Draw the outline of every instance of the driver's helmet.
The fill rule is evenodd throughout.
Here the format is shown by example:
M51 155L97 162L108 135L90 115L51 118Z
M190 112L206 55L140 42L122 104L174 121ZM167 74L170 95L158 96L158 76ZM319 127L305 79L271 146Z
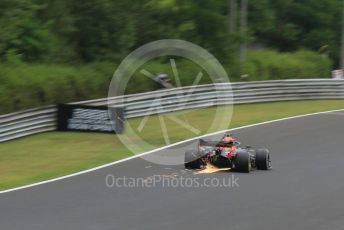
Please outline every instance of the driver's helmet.
M229 145L233 145L234 141L234 139L230 133L225 133L222 139L222 141L231 144Z

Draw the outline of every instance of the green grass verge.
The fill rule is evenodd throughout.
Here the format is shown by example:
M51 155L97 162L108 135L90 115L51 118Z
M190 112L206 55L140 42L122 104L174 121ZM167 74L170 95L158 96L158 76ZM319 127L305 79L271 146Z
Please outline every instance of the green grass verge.
M120 141L116 135L110 134L87 133L71 132L48 132L27 137L3 143L0 146L0 190L11 188L60 176L76 172L128 157L132 155ZM235 127L291 116L321 111L339 109L344 108L344 100L315 100L313 101L282 102L239 105L234 106L233 118L231 124L224 124L223 128L228 127ZM186 120L192 121L192 125L204 133L208 131L208 122L214 115L215 108L207 108L209 109L191 110L187 115L183 115ZM164 146L164 141L159 127L158 116L151 116L148 121L146 127L142 132L144 139L156 146ZM167 122L171 142L180 141L195 135L190 132L185 132L184 128L176 124ZM128 121L133 128L138 126L141 118L136 118Z

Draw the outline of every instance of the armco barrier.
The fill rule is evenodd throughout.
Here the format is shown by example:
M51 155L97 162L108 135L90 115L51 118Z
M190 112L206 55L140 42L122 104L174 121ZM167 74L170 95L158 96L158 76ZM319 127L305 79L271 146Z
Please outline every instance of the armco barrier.
M291 100L326 99L339 99L344 98L344 80L320 79L309 79L305 80L281 80L271 81L243 82L228 84L222 83L169 89L129 95L78 102L70 103L72 104L91 105L102 106L106 105L115 106L122 106L126 108L125 113L126 118L136 117L164 112L169 112L187 109L217 105L230 104L237 104ZM56 129L56 106L48 106L40 108L17 112L0 116L0 142L1 142L37 133L54 130Z

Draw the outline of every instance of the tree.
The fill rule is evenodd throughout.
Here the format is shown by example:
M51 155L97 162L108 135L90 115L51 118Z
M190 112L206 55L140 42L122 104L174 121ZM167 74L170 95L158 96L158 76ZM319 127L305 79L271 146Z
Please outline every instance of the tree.
M31 61L42 60L48 57L53 51L56 40L52 33L50 33L48 24L40 22L37 18L36 15L41 6L39 4L35 4L28 0L20 0L14 1L8 0L0 1L0 8L2 9L0 13L0 54L3 58L7 52L12 51L21 54L24 60Z
M340 27L341 19L342 0L326 0L322 1L314 0L282 0L278 1L270 0L252 0L250 2L249 21L256 24L251 25L251 30L257 41L282 51L291 51L303 48L308 48L317 51L326 49L332 59L338 60L338 52L340 37Z

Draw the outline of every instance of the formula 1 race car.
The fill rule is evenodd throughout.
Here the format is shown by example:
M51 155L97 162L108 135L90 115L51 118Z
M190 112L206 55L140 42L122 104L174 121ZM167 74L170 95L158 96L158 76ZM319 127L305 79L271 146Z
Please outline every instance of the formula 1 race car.
M199 141L198 150L189 150L185 152L185 168L190 169L204 169L208 163L220 168L230 168L236 171L243 172L249 172L254 169L263 170L267 170L271 169L271 163L269 151L268 149L253 149L250 147L243 148L240 146L240 142L235 141L230 134L225 134L221 141L208 141L201 139Z

